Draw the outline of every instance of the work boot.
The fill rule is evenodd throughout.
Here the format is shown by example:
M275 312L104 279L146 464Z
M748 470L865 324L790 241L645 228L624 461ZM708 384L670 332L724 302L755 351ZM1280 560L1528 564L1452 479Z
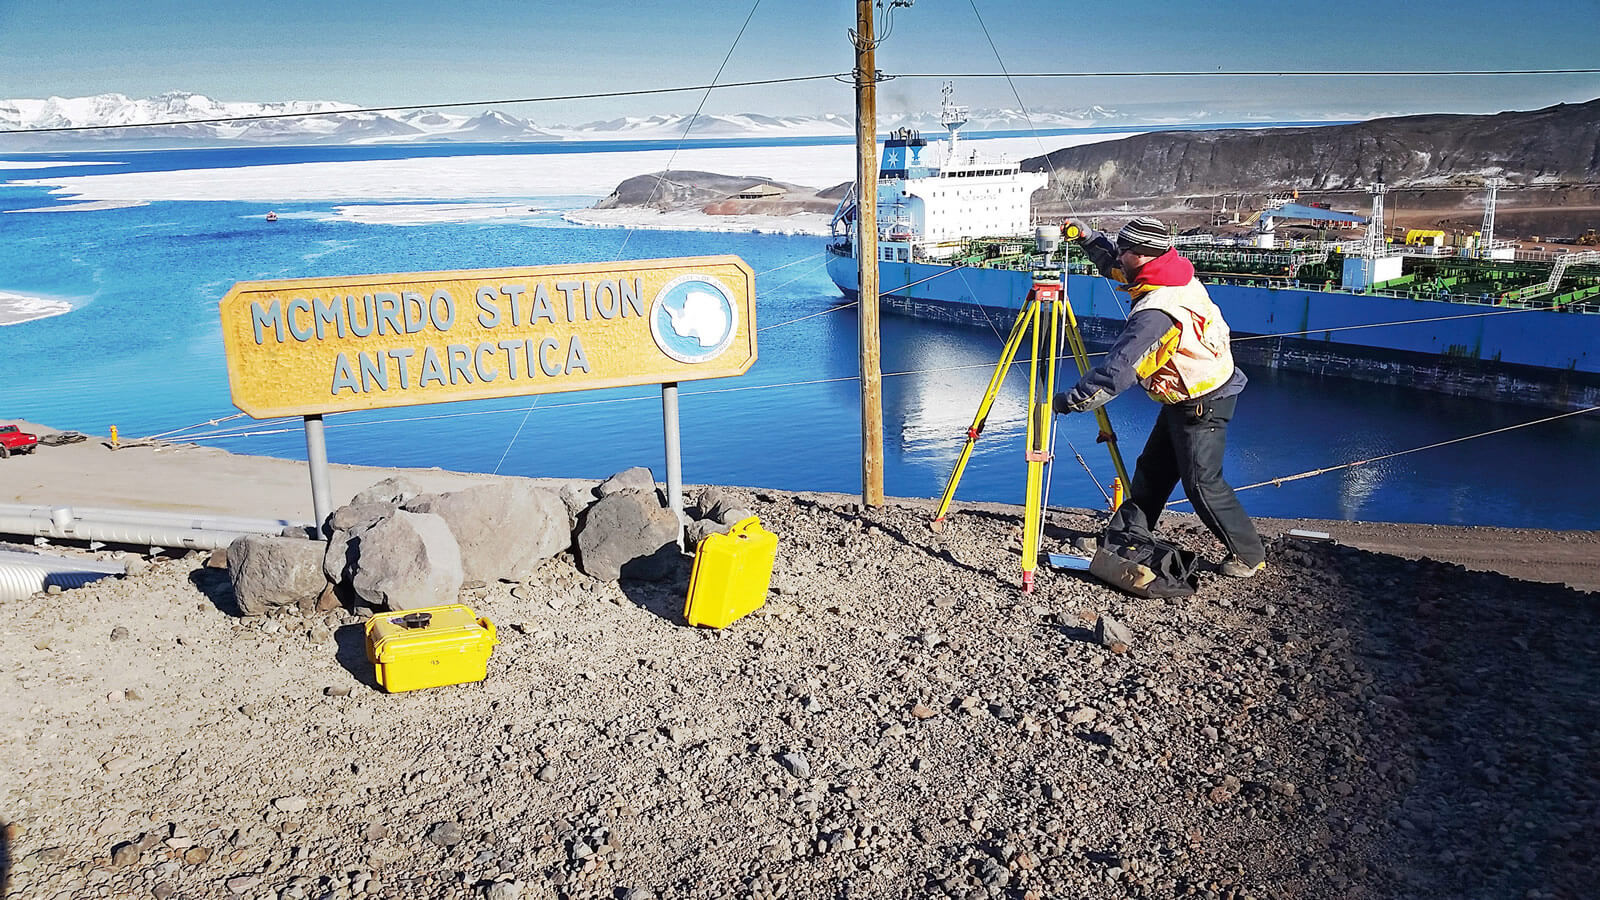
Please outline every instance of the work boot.
M1249 578L1264 570L1266 566L1265 560L1253 566L1244 563L1237 555L1230 555L1220 563L1218 570L1222 575L1235 578Z

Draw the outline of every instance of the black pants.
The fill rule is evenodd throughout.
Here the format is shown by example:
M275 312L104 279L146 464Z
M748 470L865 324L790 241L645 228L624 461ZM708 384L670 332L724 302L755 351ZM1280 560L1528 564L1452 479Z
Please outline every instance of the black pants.
M1127 502L1135 504L1144 516L1147 527L1152 531L1174 488L1181 481L1197 515L1229 551L1251 567L1265 559L1265 551L1255 527L1222 474L1227 426L1233 415L1237 399L1236 395L1210 401L1191 401L1163 406L1136 466Z

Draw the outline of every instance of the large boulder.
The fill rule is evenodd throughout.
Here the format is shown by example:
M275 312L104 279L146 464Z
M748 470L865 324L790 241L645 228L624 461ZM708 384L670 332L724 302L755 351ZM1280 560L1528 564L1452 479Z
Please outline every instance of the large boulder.
M726 526L730 526L752 515L751 511L740 499L719 486L708 486L700 492L695 505L699 512L699 518Z
M575 531L584 514L597 498L596 485L580 482L568 482L561 488L559 495L567 510L570 531Z
M600 499L622 491L632 490L649 492L654 491L656 486L651 470L646 467L631 467L615 474L601 483L593 490Z
M329 517L327 522L328 540L324 556L323 571L328 581L335 585L348 585L356 565L358 546L354 541L355 536L368 530L379 522L393 515L397 510L396 506L381 502L369 502L360 504L352 503L335 510Z
M357 596L368 605L393 609L410 609L455 603L464 580L460 550L445 519L432 514L399 511L351 537L354 547L351 586Z
M302 600L317 596L327 584L323 571L324 546L319 542L278 536L244 535L232 541L228 549L228 570L239 609L246 615L261 615L274 608L298 604Z
M532 574L538 563L568 548L572 542L567 508L557 494L520 479L506 479L441 494L423 494L404 504L405 511L436 514L446 522L459 547L463 572L466 581L520 580Z
M396 475L385 479L356 494L351 500L349 505L356 506L378 503L396 507L423 493L422 488L405 475Z
M674 512L661 506L652 487L650 491L626 490L603 497L588 509L576 538L580 566L587 575L604 580L616 580L623 577L657 581L670 575L679 555L677 543L679 525Z

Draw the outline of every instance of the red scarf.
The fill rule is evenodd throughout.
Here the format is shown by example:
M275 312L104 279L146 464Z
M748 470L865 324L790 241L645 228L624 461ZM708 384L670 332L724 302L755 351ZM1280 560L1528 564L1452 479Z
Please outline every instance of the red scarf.
M1142 287L1148 290L1156 287L1186 285L1194 276L1194 268L1191 262L1177 252L1174 247L1139 268L1129 288L1136 289Z

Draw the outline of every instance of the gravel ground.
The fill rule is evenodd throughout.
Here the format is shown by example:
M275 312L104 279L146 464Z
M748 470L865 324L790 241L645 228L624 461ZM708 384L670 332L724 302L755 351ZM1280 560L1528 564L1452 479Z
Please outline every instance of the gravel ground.
M689 562L667 583L596 583L559 556L528 581L466 590L462 598L500 626L485 682L393 696L378 691L363 655L359 610L239 618L225 574L200 554L133 563L136 575L0 605L0 771L8 897L652 898L1591 897L1600 878L1593 833L1600 820L1600 607L1587 592L1337 544L1274 540L1267 573L1245 582L1208 575L1198 596L1173 602L1134 599L1076 575L1042 571L1037 592L1019 594L1017 510L997 506L963 510L936 536L920 501L865 511L844 497L740 490L781 543L767 606L721 633L680 625ZM1100 530L1100 514L1053 512L1046 536L1052 547ZM1173 515L1167 533L1215 560L1221 551L1191 516ZM1105 616L1127 628L1126 646L1104 646Z

